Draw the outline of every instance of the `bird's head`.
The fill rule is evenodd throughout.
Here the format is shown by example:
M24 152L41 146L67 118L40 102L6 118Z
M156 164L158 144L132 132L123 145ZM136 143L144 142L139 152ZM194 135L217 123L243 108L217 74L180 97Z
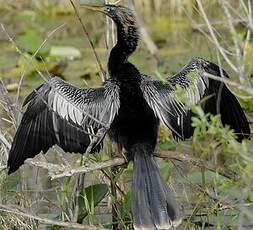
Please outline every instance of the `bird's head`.
M103 13L112 18L116 18L119 10L118 11L119 6L114 5L110 4L106 4L104 5L84 5L84 7L90 10L91 10Z
M135 25L135 17L132 11L128 8L123 6L110 4L107 4L103 5L84 5L84 7L90 10L91 10L103 13L109 17L114 20L115 23L127 26Z
M106 5L99 6L85 5L85 7L91 10L104 13L106 15L112 19L116 24L117 28L117 43L111 53L109 63L111 59L115 60L117 59L122 61L120 62L125 62L130 54L133 53L136 48L138 44L139 35L138 28L135 17L133 11L123 6L108 4L104 4Z

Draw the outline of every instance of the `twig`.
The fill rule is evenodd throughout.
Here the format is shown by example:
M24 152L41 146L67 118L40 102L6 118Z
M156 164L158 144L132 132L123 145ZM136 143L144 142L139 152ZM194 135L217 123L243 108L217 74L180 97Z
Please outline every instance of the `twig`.
M213 39L217 49L218 49L221 54L226 61L233 70L237 73L238 73L238 71L237 67L233 64L224 51L217 38L211 25L204 9L201 0L196 0L197 3L201 13L207 25L212 38Z
M110 175L108 178L110 182L110 187L111 191L110 195L111 201L111 205L112 225L112 229L115 230L119 229L118 220L119 219L118 212L117 190L117 185L115 180L116 176L118 170L116 166L114 166L110 168ZM106 32L105 31L106 35L105 39L106 41L106 46L108 53L108 57L110 56L110 52L112 47L115 46L116 40L115 38L114 23L107 15L106 17L106 28L105 26ZM110 154L111 158L115 158L115 154L113 150L113 148L110 148ZM109 1L104 0L105 4L114 4ZM108 143L111 147L113 145ZM100 170L103 171L105 170Z
M16 103L17 103L20 95L22 83L25 75L27 71L27 67L31 64L34 58L37 54L44 46L47 42L54 34L55 33L60 29L65 26L65 23L57 27L53 30L50 32L49 33L44 40L33 54L28 60L25 65L22 73L20 79L18 87L16 99Z
M143 40L147 47L149 51L154 57L159 65L161 65L162 64L164 60L159 56L158 48L151 38L148 32L140 18L138 13L135 8L135 5L133 0L131 0L130 3L132 7L131 7L135 15L135 16L139 29L141 35Z
M233 19L228 9L227 5L228 5L227 1L221 0L219 0L219 2L223 9L226 16L228 27L229 25L230 32L232 36L232 40L234 44L236 61L237 63L237 67L240 83L245 84L244 70L244 66L242 62L242 55L241 50L240 43L238 39L238 35L235 28L233 23Z
M119 229L119 224L118 226L119 218L119 211L117 193L116 180L116 176L118 172L118 168L116 166L112 166L114 167L111 167L110 187L111 187L111 196L112 218L112 229L115 230ZM115 153L111 147L111 157L114 158L121 153L121 149L120 145L115 145L117 146L116 151Z
M121 195L122 196L126 195L125 194L123 190L121 189L117 183L115 183L115 185L117 189L117 190ZM106 178L110 180L110 175L107 175L109 174L105 171L107 170L101 169L101 171Z
M246 8L246 12L248 12L248 24L249 26L248 25L248 30L246 35L245 42L243 50L243 62L244 64L247 53L247 49L250 41L251 36L253 32L252 11L252 5L251 0L248 0L248 11L247 10Z
M67 170L68 168L68 166L64 165L55 164L46 162L38 161L30 159L25 160L25 163L29 163L27 164L31 165L41 168L48 170L50 173L54 173L63 171L64 169Z
M186 182L190 185L190 187L204 194L214 201L219 203L219 205L223 207L227 207L227 209L233 209L233 207L231 207L231 206L228 202L224 202L221 197L214 196L214 195L210 193L207 189L202 188L202 186L198 184L193 184L189 178L178 169L174 163L173 163L175 167L175 168L179 174L180 174L182 178L184 178Z
M102 162L98 164L91 164L88 166L82 166L78 168L72 169L74 168L68 169L64 169L62 173L51 176L51 180L56 179L68 176L73 176L71 175L86 173L110 167L119 166L125 164L126 162L124 158L120 158L118 157L116 158Z
M100 76L102 81L104 82L106 78L106 75L99 58L97 53L95 49L95 47L93 43L85 26L83 22L75 5L73 1L71 0L70 1L70 2L72 6L74 9L75 14L79 21L82 27L82 29L86 36L89 42L95 56L95 58L100 70Z
M156 153L153 155L159 158L169 159L184 162L189 162L194 165L200 168L204 168L205 169L213 172L217 172L221 175L229 179L234 181L238 181L240 179L237 174L236 174L231 171L216 167L205 162L197 158L184 154L178 152L170 151L165 151L157 153Z
M29 61L29 58L25 55L24 55L17 45L13 39L9 34L2 23L0 24L2 29L6 35L11 44L13 44L13 45L15 48L17 53L18 53L23 57L24 57L26 61ZM43 80L47 82L47 80L41 72L33 62L31 62L32 66L34 67L36 71L40 76Z
M50 83L38 69L36 65L32 62L32 56L31 58L27 58L18 47L15 42L11 37L5 28L3 24L0 24L9 41L13 44L16 49L17 52L24 57L27 61L27 63L31 63L35 69L36 71L45 82ZM82 113L83 113L96 122L102 126L103 126L108 129L107 125L97 119L93 116L87 112L83 110L80 110L80 108L76 107ZM50 37L59 29L63 26L65 25L63 23L62 25L58 27L49 33L49 34L42 44L38 48L33 56L39 51ZM36 89L34 90L36 93L46 105L48 108L52 113L56 113L56 112L52 110L52 109L44 99L37 91ZM96 137L98 136L84 130L81 131L91 136ZM60 94L58 90L57 90L51 85L56 92ZM68 122L69 125L73 126L71 122ZM22 111L18 108L15 108L20 112ZM68 102L70 102L69 100ZM77 128L76 126L75 128Z
M79 174L77 179L76 180L76 187L74 195L74 199L72 201L74 206L73 211L72 221L74 222L82 223L82 219L81 222L78 221L79 211L79 207L80 193L83 187L84 187L85 177L85 173L81 173L83 174ZM80 166L84 165L83 164L83 157L80 163Z
M223 25L228 21L224 20L218 20L220 21L216 21L210 22L211 27L212 26L217 25ZM195 23L193 27L194 30L198 30L200 28L208 26L205 24L207 23ZM246 19L232 19L232 22L235 23L239 24L240 23L244 24L247 23L248 20Z
M0 172L6 169L7 169L7 165L4 165L0 166Z
M0 143L2 143L9 151L11 147L11 145L5 137L3 133L2 133L0 129Z
M7 140L5 136L1 131L0 129L0 144L2 144L2 150L5 150L3 151L5 154L5 159L8 159L9 151L11 147L11 145L8 140ZM0 173L4 168L5 170L5 165L3 168L0 166ZM3 158L2 160L4 160Z
M252 0L248 0L248 20L249 28L253 34L253 25L252 10Z
M223 76L223 72L221 70L220 72L222 76L223 77L218 77L214 75L206 73L202 73L211 79L213 79L238 88L243 91L249 94L250 95L249 97L238 95L234 90L233 92L231 88L228 88L238 97L244 99L249 99L253 97L253 92L252 88L247 85L242 84L232 81L227 78ZM250 37L250 33L248 30L247 36L245 40L244 52L243 54L245 60L245 54L246 56L247 48L246 50ZM209 41L215 44L213 40L200 28L197 28ZM219 60L219 67L221 66L221 62L219 56L220 55L217 55L217 59ZM222 48L226 54L226 52L227 52L222 46ZM217 52L218 53L218 49Z
M12 100L8 94L8 92L2 80L0 78L0 93L1 97L0 97L4 104L4 108L5 107L7 111L10 116L10 117L13 122L15 126L16 124L16 117L17 113L15 104Z
M252 97L253 97L253 89L251 87L247 86L241 84L230 80L226 78L222 78L205 72L205 73L202 74L211 79L213 79L219 81L232 86L237 87L237 89L239 89L247 93Z
M55 225L68 228L80 229L91 230L104 230L105 228L98 227L94 226L91 226L80 224L68 222L60 221L53 220L37 216L21 211L10 207L6 205L0 204L0 211L6 212L7 213L11 213L16 215L20 215L24 217L26 217L30 219L36 220L41 223L47 225Z
M79 21L82 27L83 31L87 38L89 42L94 54L98 65L100 69L100 77L103 82L104 82L106 78L106 74L99 59L98 55L96 51L93 43L85 26L74 3L72 0L70 0L70 2L74 10L75 14ZM77 186L75 194L76 194L75 197L74 201L75 205L74 210L74 214L73 217L75 222L78 218L79 207L78 203L80 191L82 186L83 186L84 180L85 172L82 172L82 174L79 174L77 181ZM102 131L101 130L98 131L98 137L93 137L84 155L85 156L90 153L91 149L93 148L96 143L100 142L102 138L103 138L106 131L107 130L103 128L102 127ZM82 166L83 164L84 158L83 156L80 164L81 166L79 167L84 167ZM101 131L101 132L104 131L104 133L101 133L101 137L99 134L99 131Z

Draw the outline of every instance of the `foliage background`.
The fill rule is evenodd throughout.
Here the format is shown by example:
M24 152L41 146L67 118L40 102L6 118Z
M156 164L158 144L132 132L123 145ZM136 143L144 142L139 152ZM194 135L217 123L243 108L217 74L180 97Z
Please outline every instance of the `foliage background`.
M27 94L44 81L38 73L38 69L47 79L50 74L57 75L74 84L81 86L96 86L100 84L99 70L92 51L68 0L46 0L18 1L0 1L0 20L6 31L0 30L0 76L1 82L0 137L1 141L0 166L6 165L9 147L21 116L21 104ZM222 127L218 116L204 115L201 109L197 106L192 109L196 115L192 122L196 128L192 139L178 143L173 140L169 131L163 127L160 128L158 151L170 156L169 159L157 159L162 174L175 194L182 212L183 223L178 229L253 229L253 161L252 152L253 142L248 139L238 144L232 131L227 127ZM59 229L56 225L43 223L24 217L22 213L27 213L42 217L48 220L57 220L82 223L108 228L112 227L111 203L117 203L118 225L120 229L131 229L130 201L131 197L131 177L132 167L131 162L128 166L114 170L107 169L86 174L83 187L78 187L77 177L51 180L47 170L26 164L15 174L7 177L5 169L0 171L0 229ZM142 40L137 51L130 59L142 72L150 74L155 78L162 79L175 73L193 56L201 56L220 64L231 74L231 79L239 84L244 83L219 53L196 1L192 0L135 0L135 9L158 50L152 55L149 47ZM243 65L244 71L242 75L248 87L252 87L253 65L253 44L251 32L248 37L248 27L241 21L249 16L244 7L250 1L228 1L236 34L231 34L231 29L221 4L222 1L207 0L201 2L218 39L231 60L238 68ZM81 16L85 23L104 67L108 56L108 50L112 45L113 37L112 26L107 24L104 17L79 8ZM36 159L45 162L51 162L77 167L80 163L80 155L65 154L57 146L44 155L39 155ZM245 110L250 122L252 121L253 104L251 95L232 87ZM108 159L112 150L107 144L104 152L90 157L85 163L98 162ZM237 59L235 39L244 52L240 63ZM120 189L116 192L118 202L114 198L115 194L110 187L112 181L116 181ZM32 62L28 61L45 39L46 43L36 54ZM6 211L6 206L21 213L21 215ZM20 52L16 48L7 36L6 30L14 41ZM56 32L49 36L51 31L62 25ZM130 5L131 1L120 1L125 5ZM156 61L158 55L160 62Z

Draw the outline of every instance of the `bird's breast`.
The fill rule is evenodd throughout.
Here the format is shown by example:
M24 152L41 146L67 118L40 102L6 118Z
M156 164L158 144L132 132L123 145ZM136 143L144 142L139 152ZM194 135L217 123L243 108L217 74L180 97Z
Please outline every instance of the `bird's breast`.
M148 105L144 98L141 90L138 84L129 84L129 81L127 85L121 85L120 92L120 108L116 117L111 127L111 137L115 140L123 145L127 149L133 145L137 143L142 143L146 142L155 145L156 141L157 134L158 122L152 110Z

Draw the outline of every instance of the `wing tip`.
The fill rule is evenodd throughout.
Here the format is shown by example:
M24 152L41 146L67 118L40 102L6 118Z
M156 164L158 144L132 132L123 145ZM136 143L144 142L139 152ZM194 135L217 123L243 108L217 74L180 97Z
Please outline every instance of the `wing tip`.
M8 170L7 174L9 175L15 172L16 171L18 170L16 169L8 168Z
M7 168L8 172L8 176L9 175L17 171L21 165L14 164L16 163L14 162L13 164L12 160L8 159Z

